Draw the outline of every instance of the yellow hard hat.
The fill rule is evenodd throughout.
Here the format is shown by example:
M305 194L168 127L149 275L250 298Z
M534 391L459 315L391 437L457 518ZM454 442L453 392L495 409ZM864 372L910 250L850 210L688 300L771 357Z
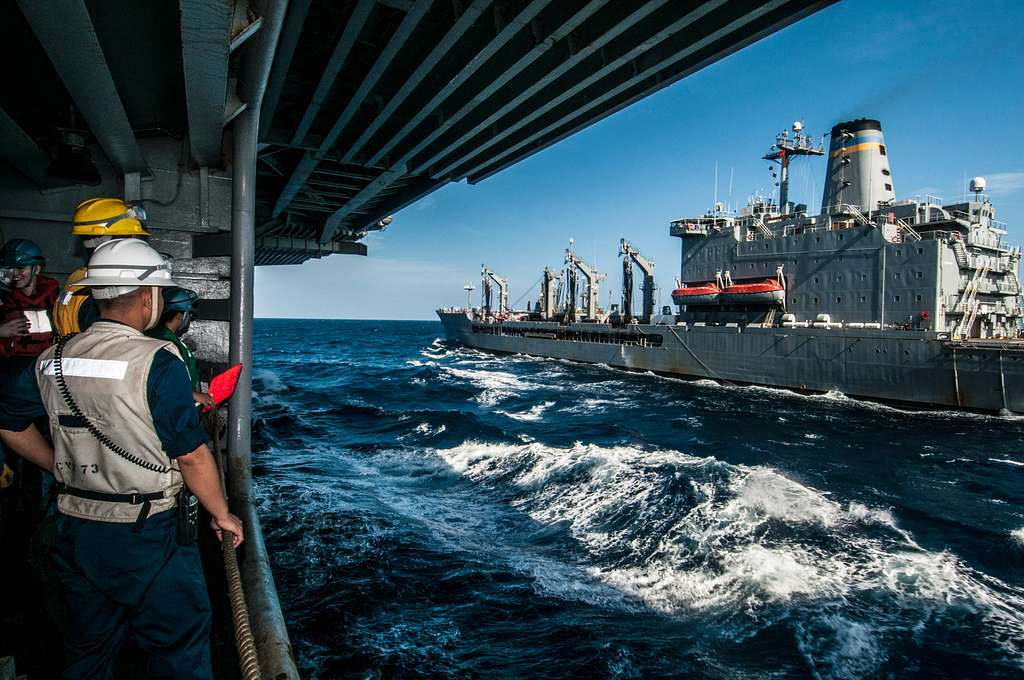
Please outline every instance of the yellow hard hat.
M145 210L139 205L130 205L121 199L113 198L95 198L84 201L76 208L73 218L72 234L91 237L104 236L133 236L137 235L148 236L149 232L144 230L142 222L146 217Z

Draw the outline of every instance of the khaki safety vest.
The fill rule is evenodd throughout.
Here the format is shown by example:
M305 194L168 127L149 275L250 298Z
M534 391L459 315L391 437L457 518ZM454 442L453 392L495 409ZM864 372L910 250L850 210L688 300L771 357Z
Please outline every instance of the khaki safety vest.
M58 296L53 308L52 316L55 334L57 338L80 332L78 315L82 306L89 297L89 292L76 283L85 277L87 273L87 268L83 266L69 274Z
M162 468L176 467L165 453L155 428L147 397L148 378L154 355L163 348L180 357L172 343L150 338L129 326L109 321L99 321L66 343L62 359L63 373L68 389L84 416L117 445L139 458ZM163 492L165 497L151 502L149 516L172 508L183 480L176 468L163 473L148 470L119 456L107 448L83 426L79 426L61 394L55 378L52 358L54 349L50 348L41 355L36 365L38 382L43 403L49 416L54 442L56 480L72 488L109 494L123 494ZM123 502L87 499L62 493L58 498L58 509L65 514L84 519L111 522L136 522L141 506Z

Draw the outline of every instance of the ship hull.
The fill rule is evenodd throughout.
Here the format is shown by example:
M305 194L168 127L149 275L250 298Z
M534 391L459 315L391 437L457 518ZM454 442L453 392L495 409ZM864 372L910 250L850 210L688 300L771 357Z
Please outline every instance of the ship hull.
M943 407L995 412L1006 411L1024 413L1024 343L951 343L929 332L846 329L804 329L687 325L640 325L618 330L606 324L587 323L562 326L552 322L509 322L494 325L471 320L464 311L438 311L448 339L480 350L556 358L688 378L706 378L725 383L751 384L810 392L837 391L852 397L929 407Z

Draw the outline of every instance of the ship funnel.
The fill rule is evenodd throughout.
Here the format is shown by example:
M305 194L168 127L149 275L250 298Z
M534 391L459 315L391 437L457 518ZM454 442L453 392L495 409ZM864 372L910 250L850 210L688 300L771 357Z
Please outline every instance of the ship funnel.
M877 210L880 204L895 200L895 196L886 148L879 120L858 119L837 124L832 128L827 171L822 201L822 214L835 212L837 206L850 203L866 213Z

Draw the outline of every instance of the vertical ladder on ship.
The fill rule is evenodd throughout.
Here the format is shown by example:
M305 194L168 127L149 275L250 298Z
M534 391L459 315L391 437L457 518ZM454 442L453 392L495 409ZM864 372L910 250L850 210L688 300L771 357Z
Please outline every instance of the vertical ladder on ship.
M962 309L963 315L954 333L954 339L963 339L970 331L976 319L979 306L976 296L981 282L987 274L989 266L987 259L980 262L971 280L965 288L960 302L957 306Z

